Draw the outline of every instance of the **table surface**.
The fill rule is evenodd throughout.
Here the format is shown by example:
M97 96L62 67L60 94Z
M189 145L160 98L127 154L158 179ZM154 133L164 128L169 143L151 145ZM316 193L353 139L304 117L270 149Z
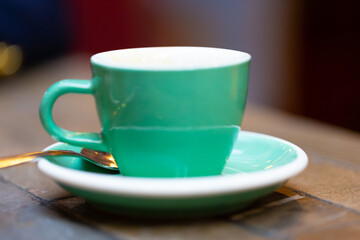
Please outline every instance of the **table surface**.
M360 134L278 111L248 104L242 129L272 135L292 142L304 149L309 157L309 165L305 171L288 181L274 193L262 198L247 209L229 215L204 219L191 219L184 221L157 221L133 219L105 214L92 208L81 198L72 195L59 187L50 179L38 171L35 162L29 163L0 170L0 233L1 239L108 239L295 239L360 239ZM38 116L38 106L45 90L53 83L59 80L68 78L89 79L91 75L88 56L74 55L50 61L9 79L0 79L0 156L40 150L54 142L42 129ZM90 96L68 95L62 98L55 104L54 117L59 125L70 130L95 131L100 129L93 100Z

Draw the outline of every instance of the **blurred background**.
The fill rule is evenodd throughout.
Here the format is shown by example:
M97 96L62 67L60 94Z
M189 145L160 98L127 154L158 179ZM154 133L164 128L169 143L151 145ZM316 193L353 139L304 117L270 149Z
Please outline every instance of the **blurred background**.
M226 48L249 52L252 56L248 102L253 104L288 112L360 132L360 5L358 1L262 0L184 0L180 1L170 0L149 1L145 0L109 0L105 1L83 0L0 0L0 111L0 131L10 131L12 119L5 117L15 111L25 121L26 117L25 112L32 114L36 113L44 91L54 82L66 78L91 78L89 58L92 54L103 51L134 47L180 45L203 46ZM50 78L47 83L40 86L40 78L44 79L45 75ZM33 101L34 105L25 106L28 101ZM77 107L93 108L93 106L82 105ZM32 141L32 136L24 137L28 141ZM65 125L73 120L63 120ZM66 111L57 114L67 114Z

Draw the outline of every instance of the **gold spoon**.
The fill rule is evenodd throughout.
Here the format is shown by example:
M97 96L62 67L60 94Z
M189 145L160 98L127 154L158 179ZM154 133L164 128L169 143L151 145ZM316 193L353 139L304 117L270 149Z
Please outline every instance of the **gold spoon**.
M118 167L114 160L114 159L110 153L82 148L80 153L72 151L66 150L52 150L40 152L35 152L17 155L6 157L0 157L0 168L3 168L12 166L31 161L35 158L39 157L48 156L57 156L61 155L68 156L80 156L81 158L98 166L109 170L113 170L118 171Z

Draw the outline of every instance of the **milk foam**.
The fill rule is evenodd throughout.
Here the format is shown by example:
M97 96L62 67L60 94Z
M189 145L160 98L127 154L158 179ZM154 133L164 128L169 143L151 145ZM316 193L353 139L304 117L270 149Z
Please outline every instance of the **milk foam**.
M91 58L92 62L102 65L105 65L113 67L130 68L161 69L165 70L170 69L183 69L206 68L236 64L250 59L250 55L242 52L231 50L215 48L197 47L153 47L151 48L142 48L118 50L100 53L95 55Z

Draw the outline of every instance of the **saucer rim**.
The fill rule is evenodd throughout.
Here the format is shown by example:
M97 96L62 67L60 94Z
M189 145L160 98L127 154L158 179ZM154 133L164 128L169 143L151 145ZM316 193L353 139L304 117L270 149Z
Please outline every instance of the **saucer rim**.
M222 195L249 191L277 185L298 174L305 169L308 163L308 158L305 152L301 148L290 142L276 137L264 134L247 131L242 131L239 133L257 137L265 138L289 145L297 154L297 158L293 161L284 165L271 169L242 174L236 174L221 176L213 176L182 178L152 178L136 177L116 176L99 173L86 172L68 168L55 164L43 158L39 158L38 167L42 172L56 181L61 184L85 190L102 193L132 197L165 198L198 197ZM47 147L44 151L57 145L62 144L58 142Z

